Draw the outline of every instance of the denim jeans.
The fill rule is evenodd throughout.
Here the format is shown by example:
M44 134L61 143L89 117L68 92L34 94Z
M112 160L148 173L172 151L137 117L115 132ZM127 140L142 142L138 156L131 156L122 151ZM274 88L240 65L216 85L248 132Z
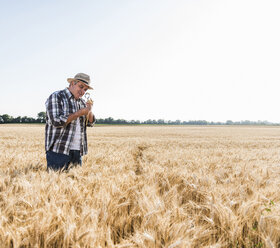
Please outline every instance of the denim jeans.
M69 156L61 153L57 153L52 151L48 151L46 152L47 166L48 169L57 170L68 170L70 164L77 165L78 163L81 167L82 163L82 158L79 150L70 150Z

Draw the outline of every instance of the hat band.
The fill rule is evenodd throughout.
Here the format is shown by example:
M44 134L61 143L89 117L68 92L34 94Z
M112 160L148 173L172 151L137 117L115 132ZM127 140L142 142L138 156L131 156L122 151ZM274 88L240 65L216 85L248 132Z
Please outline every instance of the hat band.
M80 79L75 79L82 82L88 85L90 84L84 80Z

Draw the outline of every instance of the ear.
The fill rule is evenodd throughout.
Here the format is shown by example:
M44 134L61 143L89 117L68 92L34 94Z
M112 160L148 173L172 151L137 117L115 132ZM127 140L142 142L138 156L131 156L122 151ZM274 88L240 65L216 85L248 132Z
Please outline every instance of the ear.
M74 85L74 81L71 81L70 83L70 87L72 87Z

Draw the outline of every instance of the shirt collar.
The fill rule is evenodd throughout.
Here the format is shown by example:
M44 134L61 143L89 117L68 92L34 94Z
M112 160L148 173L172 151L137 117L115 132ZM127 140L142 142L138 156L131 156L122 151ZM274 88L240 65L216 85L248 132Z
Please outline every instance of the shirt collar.
M66 95L70 100L71 97L75 97L73 95L68 88L64 88L66 89L64 91Z
M74 98L74 96L68 88L64 88L66 89L64 90L67 97L69 99L73 98L74 100L79 102L83 100L81 98L77 99Z
M65 92L66 96L70 99L72 98L77 101L81 100L79 99L75 99L74 96L68 88L65 88Z

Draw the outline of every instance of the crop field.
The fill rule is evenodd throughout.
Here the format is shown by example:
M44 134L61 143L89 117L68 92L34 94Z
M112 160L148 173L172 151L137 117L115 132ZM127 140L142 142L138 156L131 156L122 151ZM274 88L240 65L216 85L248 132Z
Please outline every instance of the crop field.
M266 126L130 126L98 126L88 129L89 154L83 157L83 166L74 168L67 173L47 172L44 147L44 125L0 125L0 247L167 247L171 248L196 247L257 247L280 247L280 127Z

